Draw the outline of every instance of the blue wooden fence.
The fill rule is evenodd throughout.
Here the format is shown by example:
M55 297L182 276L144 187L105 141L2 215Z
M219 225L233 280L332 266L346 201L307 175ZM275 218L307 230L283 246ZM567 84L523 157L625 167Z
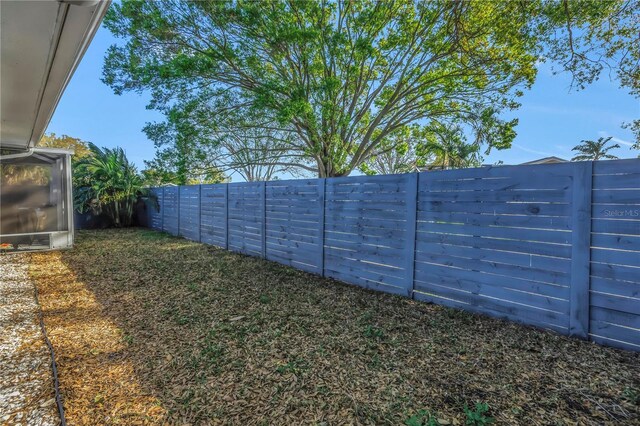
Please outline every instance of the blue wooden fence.
M149 209L149 224L153 229L289 265L299 269L369 288L521 322L625 349L640 350L640 159L543 165L503 166L409 174L153 188L161 210Z

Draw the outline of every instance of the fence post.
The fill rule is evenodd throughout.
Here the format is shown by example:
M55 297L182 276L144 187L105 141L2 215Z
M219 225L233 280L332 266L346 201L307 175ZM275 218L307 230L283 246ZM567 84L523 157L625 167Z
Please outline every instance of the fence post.
M591 227L592 182L593 174L593 161L575 163L574 167L572 191L572 248L571 271L570 300L570 312L569 335L584 339L588 339L590 312L590 281Z
M165 197L165 188L164 186L161 188L162 192L162 204L160 205L161 213L161 230L162 232L166 232L164 227L164 223Z
M262 254L262 258L266 259L266 184L266 180L261 183L261 193L262 219L261 240Z
M405 275L407 295L409 298L413 298L415 266L415 249L416 233L417 207L418 173L408 173L405 180L406 190L406 238L404 254L405 262Z
M225 214L224 218L225 228L225 249L229 251L229 222L228 218L229 214L229 196L228 198L229 190L229 184L227 183L223 185L225 189L224 194Z
M199 184L198 187L198 223L197 221L198 229L198 242L201 242L201 222L202 224L201 216L202 208L201 210L202 205L201 200L202 190L201 192L202 184Z
M177 236L181 236L181 225L180 221L181 215L180 216L181 194L181 186L180 184L177 188L177 198L176 202L177 208Z
M318 193L319 215L319 239L318 267L320 271L320 275L323 277L325 276L324 267L324 252L325 240L324 242L325 234L325 204L326 182L326 178L319 178L318 181Z

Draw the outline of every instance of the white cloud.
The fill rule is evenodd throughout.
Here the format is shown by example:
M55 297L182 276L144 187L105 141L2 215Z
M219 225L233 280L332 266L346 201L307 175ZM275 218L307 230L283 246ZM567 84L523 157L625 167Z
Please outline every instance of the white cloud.
M635 145L632 142L615 137L612 137L611 140L612 141L616 143L621 144L627 146L631 146ZM598 134L602 137L606 137L604 138L611 136L611 135L604 131L599 131Z
M555 156L556 154L551 153L543 151L539 151L534 149L528 148L519 144L514 143L512 146L526 152L539 155L547 156L547 157L551 156Z

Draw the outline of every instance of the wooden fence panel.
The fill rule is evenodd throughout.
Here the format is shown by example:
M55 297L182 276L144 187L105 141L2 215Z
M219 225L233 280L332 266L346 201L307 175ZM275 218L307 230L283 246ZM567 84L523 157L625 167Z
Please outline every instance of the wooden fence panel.
M163 231L175 236L179 235L179 187L173 186L166 186L164 190L163 211L162 221L163 223Z
M326 276L368 288L408 296L412 294L412 282L408 282L406 255L405 249L409 232L407 224L407 187L408 175L392 175L388 176L342 178L326 179L325 201L324 266Z
M200 203L200 213L201 217L200 224L200 234L201 242L219 247L226 248L227 222L227 209L226 198L227 184L206 184L201 186Z
M263 256L264 203L263 200L264 182L247 182L245 183L235 183L229 184L228 191L228 246L230 250L261 257Z
M272 260L310 272L318 274L322 274L322 265L320 254L322 252L321 213L324 207L320 186L317 179L304 180L280 181L266 182L266 258Z
M180 207L179 216L180 221L179 226L179 235L187 239L195 241L200 241L200 185L179 186L179 194L180 200L179 209Z
M571 201L574 168L568 165L512 167L508 166L433 172L420 174L418 189L418 203L415 266L415 298L510 319L567 333L569 329L571 253L572 236L570 226L572 218Z
M591 209L592 225L591 253L590 338L596 342L632 350L640 351L640 161L636 160L593 162L593 193Z
M150 196L147 202L147 206L148 222L149 227L157 231L162 231L162 215L163 213L161 208L163 204L163 187L157 188L150 188Z

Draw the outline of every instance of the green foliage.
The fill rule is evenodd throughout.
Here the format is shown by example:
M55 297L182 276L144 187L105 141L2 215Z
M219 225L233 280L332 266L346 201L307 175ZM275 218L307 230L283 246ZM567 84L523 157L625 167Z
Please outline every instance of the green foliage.
M83 212L90 210L96 213L104 213L108 215L116 227L131 226L134 206L139 196L147 193L143 186L143 181L135 166L129 162L122 148L100 148L89 142L90 154L78 160L74 167L74 202L76 210Z
M617 156L608 153L611 149L620 148L619 144L607 145L613 137L609 137L605 138L601 137L596 141L586 140L582 140L580 144L571 149L573 151L577 151L579 154L573 157L571 161L595 161L605 159L617 159Z
M162 111L168 116L183 114L190 118L181 122L198 129L197 138L230 110L250 108L274 121L294 138L285 139L298 167L315 170L320 177L346 175L363 164L366 173L370 160L394 151L393 140L410 125L438 128L461 127L478 151L510 148L518 120L507 118L509 111L519 108L518 99L535 81L538 61L553 61L556 70L572 73L575 88L583 88L609 70L635 96L639 89L639 21L633 13L639 9L638 0L546 0L489 2L481 0L458 1L325 1L285 2L274 0L254 2L210 1L187 2L126 0L113 5L104 21L108 29L126 43L110 47L104 63L103 80L117 92L150 90L153 98L149 106ZM191 144L193 132L180 131L180 144ZM269 128L264 122L256 125Z
M89 147L89 143L78 138L72 137L65 134L58 136L54 133L49 133L43 135L36 147L70 149L74 150L74 154L72 156L72 161L77 161L91 154L91 151Z
M223 99L230 94L238 102L226 108L237 108L248 105L271 116L296 137L290 148L307 161L312 161L320 177L345 175L388 148L384 143L408 125L424 122L432 127L461 123L474 137L474 144L502 149L509 147L514 136L515 121L502 119L502 114L517 107L516 99L536 78L535 64L541 54L539 26L536 20L541 8L537 2L416 2L408 0L389 2L364 1L298 2L265 1L259 2L167 2L124 1L111 7L104 24L117 36L126 39L126 45L111 47L106 57L103 78L116 92L151 90L153 97L150 107L162 109L176 100Z
M301 374L305 371L309 369L309 365L307 361L302 359L295 359L284 364L280 365L276 368L277 373L284 374L290 373L297 376Z
M209 169L198 175L189 172L183 176L179 176L170 165L159 158L170 152L164 152L160 155L157 154L153 161L145 161L147 168L142 171L142 175L145 186L161 186L169 184L180 185L212 184L217 183L223 183L229 181L226 175L216 168Z
M27 184L34 185L48 185L51 178L51 168L47 166L43 166L15 164L0 164L0 186L5 185L23 185Z
M636 388L628 387L626 387L623 392L623 398L627 400L631 403L635 405L640 405L640 389Z
M640 0L556 0L541 2L541 12L545 19L540 23L544 33L543 41L547 47L541 60L552 61L554 72L569 72L572 77L572 87L582 89L604 75L610 78L615 78L621 87L636 97L640 96L640 20L638 16ZM636 139L635 149L640 149L640 118L626 123L621 127L631 129Z
M631 147L632 150L636 150L640 151L640 119L638 119L624 124L622 127L628 129L635 135L636 141ZM640 154L639 152L638 156L640 159Z
M167 120L161 123L148 123L143 130L149 139L153 141L157 151L154 159L150 161L145 161L146 169L142 171L146 185L155 186L170 184L181 185L203 183L220 183L226 180L224 173L208 160L208 152L198 143L209 134L195 124L191 113L196 106L192 103L181 107L172 106L164 110Z
M418 147L418 152L428 152L436 158L428 164L428 169L450 169L472 167L477 167L481 165L482 159L479 153L479 146L475 144L471 144L467 143L462 129L458 126L438 126L431 129L425 142L421 143Z
M416 125L411 125L400 129L382 143L376 155L369 158L366 163L361 164L359 168L362 172L368 175L383 174L394 174L414 172L423 170L435 160L435 156L429 149L425 149L430 134L429 129L424 126Z
M384 332L379 328L374 326L368 325L365 328L364 333L365 337L376 339L380 340L384 338Z
M465 404L464 411L466 415L466 425L480 426L484 425L488 425L494 423L495 419L492 417L486 416L490 409L488 403L483 403L477 402L473 410L469 409Z
M263 304L267 304L271 302L271 300L272 300L270 296L266 295L262 294L264 295L260 295L259 300L259 302Z
M639 40L640 26L638 15L640 4L637 0L598 0L562 1L561 0L541 2L541 13L545 18L542 22L546 44L545 59L552 61L557 72L569 72L573 78L573 85L580 89L597 80L603 72L615 75L621 87L627 88L632 95L640 95L640 46Z
M431 415L431 413L427 410L422 409L418 411L418 412L407 419L404 424L407 426L438 426L439 424L436 417Z

